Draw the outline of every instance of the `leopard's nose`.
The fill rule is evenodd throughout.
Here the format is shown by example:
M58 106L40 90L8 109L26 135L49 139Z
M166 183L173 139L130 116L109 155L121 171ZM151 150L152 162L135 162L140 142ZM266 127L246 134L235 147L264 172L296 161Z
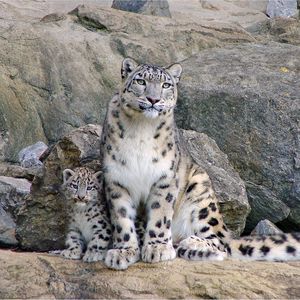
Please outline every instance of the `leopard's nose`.
M149 102L153 105L160 101L160 99L154 99L150 97L146 97Z

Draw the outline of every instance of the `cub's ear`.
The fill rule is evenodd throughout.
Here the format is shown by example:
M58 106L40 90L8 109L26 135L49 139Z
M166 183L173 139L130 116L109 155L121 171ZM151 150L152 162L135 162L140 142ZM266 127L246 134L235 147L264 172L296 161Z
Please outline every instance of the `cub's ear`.
M73 170L69 169L65 169L63 172L63 183L66 183L69 179L69 178L75 174L75 172Z
M102 179L102 176L103 172L101 171L97 171L99 172L94 173L94 176L96 180L100 183Z
M130 58L125 58L122 63L121 71L121 75L122 79L123 80L127 79L130 74L137 68L138 65L139 64L132 59Z
M179 82L182 71L182 66L180 64L176 63L166 68L166 69L169 73L171 75L174 77L176 83L178 83Z

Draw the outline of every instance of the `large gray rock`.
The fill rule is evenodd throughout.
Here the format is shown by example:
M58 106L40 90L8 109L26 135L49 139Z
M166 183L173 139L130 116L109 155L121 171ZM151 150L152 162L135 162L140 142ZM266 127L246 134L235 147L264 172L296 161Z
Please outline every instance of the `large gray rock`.
M259 220L267 218L276 223L287 218L295 230L300 228L300 170L299 166L300 134L300 103L299 99L300 91L300 47L276 43L270 43L263 45L253 44L233 46L228 46L221 49L206 50L182 63L184 71L179 90L179 98L177 120L181 127L206 133L216 141L221 150L227 154L230 161L245 182L249 201L252 208L248 221L247 231L252 230Z
M278 227L268 220L266 219L264 220L262 220L259 222L251 233L251 235L270 235L274 234L283 233Z
M66 168L73 168L83 165L87 165L98 171L100 167L99 162L99 155L101 127L94 125L87 125L72 132L57 143L48 153L44 159L44 174L40 177L35 177L32 187L30 195L21 209L18 215L17 222L17 234L20 244L23 249L28 249L44 251L62 248L64 244L65 229L68 222L66 216L66 209L63 195L60 191L60 187L62 183L62 171ZM190 131L182 131L183 136L194 158L209 174L211 178L218 197L221 203L221 208L224 213L226 223L230 229L232 229L235 235L239 235L244 229L246 217L249 212L249 207L244 185L238 174L233 169L230 165L226 156L220 150L214 141L205 135Z
M0 176L0 245L10 246L14 246L18 244L15 235L16 224L15 223L16 217L18 210L24 203L26 196L29 194L31 185L29 181L25 179L18 179L10 177L4 176Z
M48 147L45 143L41 142L38 142L33 145L28 146L20 151L18 155L21 166L25 168L37 167L41 167L42 166L42 162L40 160L40 156L46 151Z
M171 17L168 1L166 0L113 0L112 7L113 8L121 10L148 15L158 16Z
M293 17L298 15L297 6L297 0L269 0L267 7L266 13L270 18L277 17Z
M15 236L15 231L16 225L14 221L10 215L0 206L0 246L16 246L18 243Z
M150 62L162 65L187 58L205 48L219 46L229 43L254 41L252 37L238 25L215 22L188 22L184 19L179 21L168 18L153 17L130 13L109 8L88 7L80 6L69 15L55 14L44 18L40 21L23 15L17 8L23 6L19 4L15 6L0 2L0 26L1 36L0 59L0 72L4 78L0 82L0 160L18 161L18 152L25 147L39 141L49 144L55 142L72 130L88 123L100 123L104 118L107 102L120 84L120 63L125 56L131 56L142 62ZM36 6L41 4L34 2Z
M246 218L250 211L250 207L248 201L245 188L245 184L229 162L227 156L219 148L214 140L210 138L205 134L187 130L180 130L183 136L189 151L197 164L207 171L212 181L215 192L220 202L221 210L224 215L225 222L227 225L233 232L235 236L239 236L242 232L245 226Z

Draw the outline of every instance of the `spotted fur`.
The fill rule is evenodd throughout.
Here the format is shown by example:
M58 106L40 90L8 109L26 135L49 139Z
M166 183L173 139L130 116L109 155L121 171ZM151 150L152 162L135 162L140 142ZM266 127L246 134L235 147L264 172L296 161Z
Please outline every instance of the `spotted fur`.
M110 242L112 233L111 228L108 211L106 203L101 194L102 172L96 172L86 167L81 167L74 170L67 169L63 171L63 185L67 201L70 208L70 218L69 229L66 240L66 248L61 254L65 257L71 259L81 259L82 255L85 262L92 262L104 259Z
M240 258L271 259L285 259L300 258L300 247L296 237L286 236L279 251L278 244L269 237L262 241L232 240L223 220L215 194L208 174L193 161L177 131L174 120L174 109L177 99L177 87L182 69L178 63L166 68L145 64L139 65L131 59L124 59L121 71L123 82L121 91L115 95L109 104L102 135L101 158L104 169L104 179L106 196L110 212L113 231L113 248L108 251L105 262L108 267L115 269L125 269L140 259L150 263L174 259L176 255L174 244L178 256L191 260L221 260L230 255ZM136 219L144 221L143 238L139 248L138 234L141 230L136 227Z

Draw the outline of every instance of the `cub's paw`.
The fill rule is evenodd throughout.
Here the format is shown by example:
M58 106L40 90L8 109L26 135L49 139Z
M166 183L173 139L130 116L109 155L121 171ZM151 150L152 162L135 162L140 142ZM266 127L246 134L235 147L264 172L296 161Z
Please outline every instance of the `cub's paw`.
M105 264L110 268L118 270L123 270L127 269L130 265L138 261L139 259L140 254L138 249L130 248L126 249L112 249L108 251L105 260Z
M83 257L83 261L86 262L90 262L103 261L105 257L107 251L103 251L94 249L87 249Z
M71 248L72 249L66 249L62 251L60 255L68 259L73 259L77 260L81 259L82 251L80 249L76 248L75 249Z
M225 251L221 251L218 247L213 241L209 239L201 238L194 236L192 236L183 240L182 240L178 246L177 251L177 256L189 260L216 260L220 261L227 257L227 253Z
M152 245L145 245L142 249L142 259L144 262L155 263L161 261L172 260L176 257L176 253L172 245L168 244L156 244Z

